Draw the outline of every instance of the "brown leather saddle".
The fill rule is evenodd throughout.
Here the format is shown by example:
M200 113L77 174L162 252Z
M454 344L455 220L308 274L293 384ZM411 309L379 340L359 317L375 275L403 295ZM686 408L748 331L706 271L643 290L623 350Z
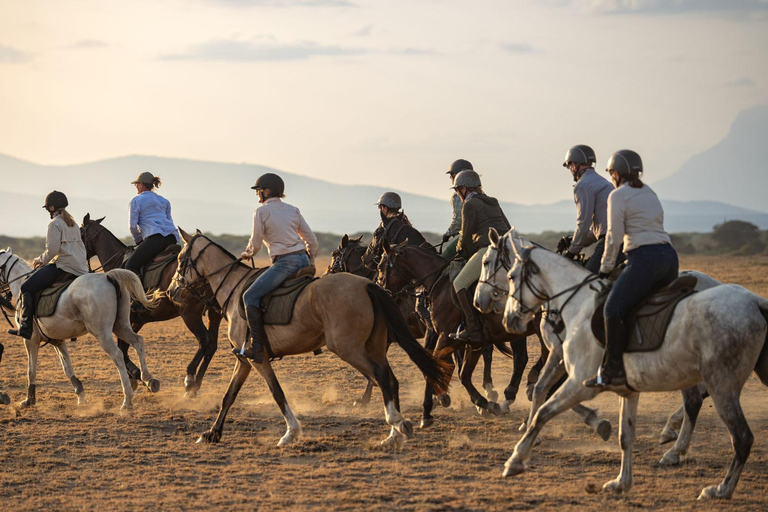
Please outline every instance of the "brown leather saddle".
M181 249L181 245L177 244L172 244L155 256L154 259L142 267L139 276L142 281L143 289L147 291L158 287L162 278L163 272L168 264L176 259ZM123 257L123 269L132 251L127 251Z
M277 288L263 297L261 303L264 310L264 325L286 325L290 323L297 299L305 288L316 279L315 274L315 267L310 266L301 269L289 277ZM243 289L247 290L260 275L270 267L265 267L254 272L247 279ZM242 295L238 302L240 316L245 319L245 309Z
M628 316L627 321L630 331L630 335L624 352L644 352L657 350L661 346L670 323L675 309L679 302L694 293L697 282L697 278L693 276L681 276L667 286L653 293L632 310ZM611 287L606 287L596 298L596 308L591 321L592 330L600 346L605 347L604 311L603 307Z
M49 287L40 291L35 294L35 301L36 307L35 316L38 318L48 317L54 314L59 300L64 291L73 283L77 276L67 273L58 279Z

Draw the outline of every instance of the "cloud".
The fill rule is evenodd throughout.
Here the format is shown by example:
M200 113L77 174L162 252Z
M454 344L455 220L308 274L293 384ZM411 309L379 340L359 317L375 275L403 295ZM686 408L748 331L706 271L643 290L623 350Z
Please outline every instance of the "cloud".
M0 64L19 64L29 62L32 58L32 54L10 47L0 45Z
M503 50L508 53L519 54L530 54L535 52L535 49L530 45L526 43L504 43L500 45Z
M383 52L389 54L407 56L432 55L436 55L440 52L430 48L416 48L408 47L410 48L395 49Z
M258 42L227 40L215 40L210 42L192 46L187 52L160 56L162 60L198 60L209 61L242 62L287 61L303 60L320 56L334 56L357 55L367 53L365 49L355 48L345 48L334 45L325 46L312 42L305 42L293 44L266 44Z
M91 39L86 40L80 40L73 43L65 47L69 49L84 49L103 48L109 46L107 43L101 40Z
M351 36L354 37L369 37L371 34L374 25L373 24L369 24L361 29L352 33Z
M741 77L737 79L726 83L727 87L752 87L758 85L753 78L749 77Z
M213 2L231 7L322 7L356 7L356 5L346 0L208 0Z
M659 14L663 15L670 14L693 13L733 13L749 14L768 13L768 0L593 0L592 9L600 13L613 14Z

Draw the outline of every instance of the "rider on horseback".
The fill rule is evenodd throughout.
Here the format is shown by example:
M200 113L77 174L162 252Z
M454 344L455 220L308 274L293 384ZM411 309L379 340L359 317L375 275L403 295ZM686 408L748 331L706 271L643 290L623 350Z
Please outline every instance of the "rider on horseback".
M136 186L137 194L130 202L130 231L137 246L125 264L125 268L139 274L143 266L152 261L155 256L170 246L180 242L178 231L171 215L171 206L169 201L155 192L154 189L161 186L161 178L153 176L150 172L143 172L131 183Z
M32 321L35 310L35 293L49 287L60 278L67 274L78 276L88 273L88 267L85 247L82 241L80 230L72 216L65 209L68 205L68 200L64 193L57 191L53 191L46 196L44 208L47 210L52 220L48 224L46 239L46 251L33 260L32 267L38 269L21 286L20 309L21 324L19 329L8 330L9 334L17 335L30 340L33 333L33 325Z
M382 249L381 242L385 239L392 245L408 240L408 245L428 245L422 234L414 228L402 209L401 197L396 192L384 192L376 203L380 212L381 222L373 234L372 240L363 256L363 261L367 268L375 269L381 258Z
M453 284L465 321L465 329L451 337L456 340L475 345L482 345L482 330L480 326L479 312L473 305L473 284L478 281L482 267L482 258L490 244L489 228L494 227L498 233L506 233L510 228L510 224L496 199L484 194L480 177L474 170L464 170L457 175L454 181L454 189L463 202L461 217L461 229L458 237L457 254L468 261L454 280Z
M261 206L254 210L252 235L245 250L241 255L241 259L251 258L261 250L262 244L266 245L269 254L272 259L272 265L258 277L245 293L243 297L246 308L246 314L252 340L251 346L246 349L244 344L241 350L233 349L233 353L247 357L260 364L263 362L263 354L267 341L260 302L262 297L279 286L291 275L303 268L313 265L318 251L318 243L314 234L297 208L280 200L284 195L284 181L277 175L270 172L259 177L252 189L256 190Z
M456 175L463 170L473 170L473 166L469 161L462 159L458 159L452 163L451 167L447 173L450 177L453 191L451 198L452 215L451 222L448 229L442 237L443 244L447 244L443 248L441 254L446 260L450 260L454 258L456 254L456 246L458 242L457 236L461 228L461 219L462 201L453 186ZM447 243L452 237L454 239L449 243Z
M610 193L608 200L608 229L605 248L600 269L600 277L607 277L614 267L623 240L628 263L609 293L604 307L606 346L602 365L595 376L584 381L586 387L626 386L623 358L624 349L629 336L626 318L631 309L651 292L669 284L678 277L678 257L663 226L663 208L656 194L639 179L643 169L640 156L632 150L620 150L612 155L606 169L610 174L616 189Z
M600 267L600 262L603 255L607 230L607 203L609 194L614 190L612 184L595 172L596 155L590 146L582 145L576 145L566 152L563 166L569 169L575 183L574 188L574 201L577 207L577 225L567 250L564 255L571 260L575 259L582 250L591 244L595 244L594 252L587 261L585 268L593 273L597 274ZM624 261L622 257L617 263Z

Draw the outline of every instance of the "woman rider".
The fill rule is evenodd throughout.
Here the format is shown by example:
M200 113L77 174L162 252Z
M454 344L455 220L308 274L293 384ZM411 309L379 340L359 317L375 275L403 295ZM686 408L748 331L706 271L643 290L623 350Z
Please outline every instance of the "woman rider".
M493 227L500 233L506 233L511 227L497 200L484 194L480 177L474 170L464 170L457 175L454 182L454 188L463 202L461 214L461 229L458 237L457 256L469 260L454 280L453 284L465 321L466 329L450 337L462 342L478 345L482 344L482 332L478 310L474 308L472 285L479 280L482 266L482 258L490 244L489 235L489 228Z
M453 187L455 178L458 173L464 170L473 170L473 166L469 161L462 159L458 159L452 163L448 173L453 191L451 198L452 217L449 227L442 238L443 244L447 244L443 248L441 254L445 259L452 260L456 254L456 246L458 242L458 238L454 238L459 234L461 227L461 217L462 201ZM449 243L447 243L452 237L454 239Z
M241 255L241 259L250 259L261 250L262 244L266 245L272 264L254 282L244 294L244 300L252 344L246 349L246 342L241 349L233 348L233 353L247 357L260 365L263 361L263 353L267 342L261 307L261 298L284 282L288 277L303 268L313 265L318 251L318 243L314 234L297 208L282 201L284 194L284 181L277 175L270 172L259 177L252 189L256 190L261 205L254 210L252 235L245 250Z
M35 310L34 294L49 287L56 281L67 274L78 276L88 273L88 267L85 247L82 241L80 230L73 218L65 209L69 204L64 192L54 191L47 195L43 208L47 210L52 220L48 224L46 239L46 251L32 261L33 268L38 269L21 285L20 308L21 324L18 330L14 329L7 331L11 334L20 336L26 339L31 339L33 332L33 325L32 321Z
M125 268L138 274L143 266L152 261L155 256L172 244L179 243L180 239L176 226L171 217L171 206L169 201L155 192L154 189L161 186L161 179L148 172L143 172L131 183L136 186L137 194L130 202L130 230L134 240L137 245L126 263Z
M428 245L422 234L414 228L402 209L401 197L396 192L384 192L376 203L378 207L381 219L381 223L374 232L372 240L363 256L363 261L367 268L375 269L382 253L381 241L385 239L392 245L408 240L408 245Z
M643 169L640 156L632 150L620 150L612 155L606 169L610 174L616 188L608 197L608 232L599 275L604 278L613 270L622 240L628 263L609 293L604 308L606 339L606 345L603 363L595 376L583 382L586 387L626 386L623 359L623 354L628 334L626 317L630 310L651 292L669 284L678 277L678 257L663 226L663 209L657 195L639 179Z

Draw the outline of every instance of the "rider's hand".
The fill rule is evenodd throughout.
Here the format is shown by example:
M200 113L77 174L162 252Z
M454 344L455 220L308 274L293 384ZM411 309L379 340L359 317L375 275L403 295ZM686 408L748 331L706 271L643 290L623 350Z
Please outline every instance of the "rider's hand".
M611 273L601 272L599 274L599 278L603 279L607 279L610 277Z
M240 260L247 260L251 258L251 256L246 252L242 252L240 256Z
M43 266L42 263L39 258L35 258L32 263L33 268L36 269Z
M451 238L452 237L448 234L444 234L442 237L442 243L444 244L448 242Z

